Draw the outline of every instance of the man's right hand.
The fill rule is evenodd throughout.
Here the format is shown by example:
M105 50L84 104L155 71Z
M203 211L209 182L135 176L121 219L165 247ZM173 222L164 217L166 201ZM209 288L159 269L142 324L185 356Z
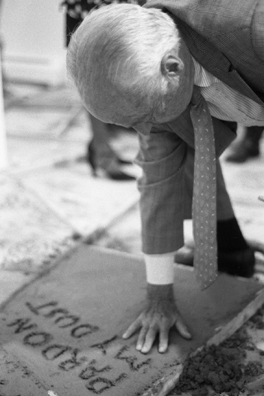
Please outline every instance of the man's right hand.
M169 331L174 325L181 336L187 339L191 339L191 335L187 327L184 323L178 310L174 300L173 286L172 284L166 285L156 285L148 284L147 289L147 305L143 312L138 317L128 328L123 335L123 338L127 339L131 336L138 330L140 330L136 346L136 349L144 353L148 353L151 349L156 337L159 336L159 345L158 349L160 353L164 353L167 350L169 342Z

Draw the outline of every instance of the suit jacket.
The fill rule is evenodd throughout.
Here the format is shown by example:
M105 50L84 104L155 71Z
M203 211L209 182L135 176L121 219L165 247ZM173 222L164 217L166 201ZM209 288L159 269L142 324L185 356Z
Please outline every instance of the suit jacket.
M168 13L174 20L193 57L209 72L234 89L258 103L263 104L264 96L264 0L151 0L143 7L150 8L159 8ZM138 162L143 170L143 176L139 181L142 230L143 251L147 254L158 254L175 251L183 245L183 232L184 206L186 198L185 181L185 169L188 147L194 147L194 135L192 123L190 117L190 106L178 118L167 124L155 125L149 133L139 133L140 141L140 151L138 157ZM235 134L221 121L213 118L216 142L216 150L218 157L233 139Z

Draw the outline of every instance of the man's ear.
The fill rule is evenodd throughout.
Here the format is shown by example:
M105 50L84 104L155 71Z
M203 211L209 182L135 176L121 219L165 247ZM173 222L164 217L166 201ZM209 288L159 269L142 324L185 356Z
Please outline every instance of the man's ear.
M176 56L170 53L169 53L165 55L164 55L161 62L161 72L165 77L172 78L178 75L181 69L182 71L183 67L183 62Z

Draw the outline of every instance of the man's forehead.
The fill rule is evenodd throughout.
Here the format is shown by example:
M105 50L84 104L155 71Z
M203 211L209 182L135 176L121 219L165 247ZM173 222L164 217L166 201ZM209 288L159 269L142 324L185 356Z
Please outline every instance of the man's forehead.
M95 117L100 119L105 122L116 124L131 126L138 123L145 121L149 118L150 112L146 108L136 109L133 105L132 101L125 100L120 96L115 96L109 95L109 97L104 97L102 101L94 103L90 111ZM87 106L87 107L89 111L89 106Z
M131 92L127 89L123 89L124 87L110 81L106 76L102 76L102 78L94 80L89 78L82 87L83 91L83 97L87 110L91 112L94 116L102 121L111 123L132 125L143 121L150 113L148 104L139 98L138 94Z

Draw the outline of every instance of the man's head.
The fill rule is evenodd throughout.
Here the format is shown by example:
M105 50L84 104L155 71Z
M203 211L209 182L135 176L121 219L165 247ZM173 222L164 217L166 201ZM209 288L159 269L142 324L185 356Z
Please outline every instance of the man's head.
M71 38L68 53L68 70L78 89L84 104L88 111L102 121L127 126L134 126L141 123L164 122L173 119L185 109L191 98L193 82L193 65L188 49L180 38L174 22L168 15L157 9L147 9L133 4L116 4L103 7L89 14Z

